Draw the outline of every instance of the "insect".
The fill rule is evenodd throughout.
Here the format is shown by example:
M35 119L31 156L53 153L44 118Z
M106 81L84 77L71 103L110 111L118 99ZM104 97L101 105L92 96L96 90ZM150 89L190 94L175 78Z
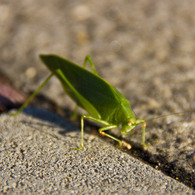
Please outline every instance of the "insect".
M131 145L123 140L121 140L105 132L108 130L113 129L121 127L120 131L122 135L126 136L134 127L140 124L144 125L143 126L142 135L142 143L145 147L145 135L146 123L144 119L136 119L131 109L129 101L119 91L106 81L99 76L92 61L90 56L86 56L83 67L77 65L67 60L56 55L40 55L41 60L47 67L51 72L51 73L46 79L21 107L16 113L17 114L22 111L23 108L27 106L30 101L34 98L41 89L48 81L52 76L56 76L60 81L65 91L72 99L79 106L88 112L88 115L84 113L81 117L81 143L79 149L83 149L84 125L84 119L89 119L97 122L103 125L103 127L99 128L99 133L104 136L106 136L118 142L119 147L124 146L131 150ZM87 71L86 66L88 61L93 71L93 72Z

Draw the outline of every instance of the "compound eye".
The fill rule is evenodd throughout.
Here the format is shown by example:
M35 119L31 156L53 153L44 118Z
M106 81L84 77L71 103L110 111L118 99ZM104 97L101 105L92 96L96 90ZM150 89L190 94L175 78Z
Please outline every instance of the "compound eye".
M128 121L128 126L131 126L132 122L130 121Z

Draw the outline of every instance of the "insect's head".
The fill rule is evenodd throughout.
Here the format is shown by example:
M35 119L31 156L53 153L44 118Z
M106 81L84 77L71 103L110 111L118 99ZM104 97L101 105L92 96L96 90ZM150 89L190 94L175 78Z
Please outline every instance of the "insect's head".
M122 124L122 126L121 130L120 130L122 135L124 136L128 136L126 135L136 126L137 126L136 120L130 120Z

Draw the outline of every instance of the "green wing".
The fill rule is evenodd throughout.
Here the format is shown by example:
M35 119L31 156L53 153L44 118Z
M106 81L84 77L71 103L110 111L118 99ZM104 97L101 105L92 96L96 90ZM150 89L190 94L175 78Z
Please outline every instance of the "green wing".
M116 115L121 109L121 102L127 106L124 107L129 107L127 110L127 114L132 111L129 110L130 106L129 103L125 97L112 86L100 77L77 65L67 60L62 58L55 55L41 55L40 57L46 65L52 72L56 72L56 75L60 80L66 93L80 106L86 110L90 115L96 118L100 118L105 121L112 122L119 120ZM122 118L123 116L120 114Z
M57 71L58 76L59 74L60 76L60 77L63 81L63 86L65 90L69 95L69 97L70 95L75 102L76 100L76 103L85 109L88 113L96 118L101 118L100 115L93 105L85 98L80 94L79 93L68 80L61 70L59 68Z

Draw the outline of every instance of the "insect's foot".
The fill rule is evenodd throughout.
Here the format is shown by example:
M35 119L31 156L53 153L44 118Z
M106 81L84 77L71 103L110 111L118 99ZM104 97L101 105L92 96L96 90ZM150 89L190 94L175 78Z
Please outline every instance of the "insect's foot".
M9 116L16 116L18 114L14 113L9 113Z
M147 147L151 145L150 143L145 144L147 143L145 143L141 144L145 147Z
M78 150L84 149L83 148L83 146L76 148L73 149Z
M129 150L133 147L128 143L123 140L121 141L121 145L125 147Z
M118 149L121 148L122 144L121 140L120 142L117 143L119 143L118 148Z
M9 115L10 116L16 116L21 112L15 111L14 112L10 112Z

